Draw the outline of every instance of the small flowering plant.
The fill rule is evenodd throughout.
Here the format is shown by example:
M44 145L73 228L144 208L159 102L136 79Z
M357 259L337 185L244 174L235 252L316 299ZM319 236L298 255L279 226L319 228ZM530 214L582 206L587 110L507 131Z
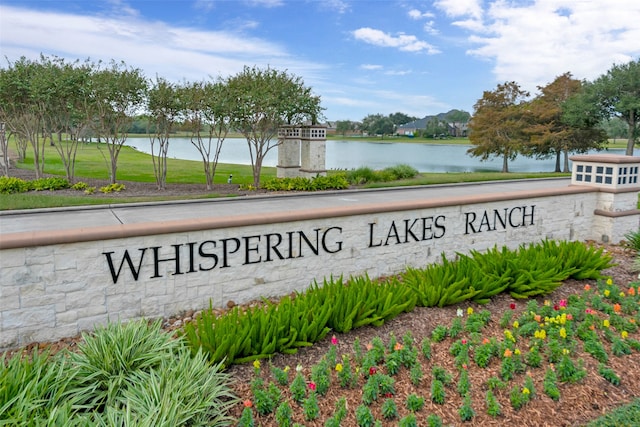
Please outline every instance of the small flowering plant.
M625 383L625 377L608 363L612 356L621 357L640 352L640 290L637 286L619 287L609 280L587 284L577 294L555 299L549 296L543 303L535 299L511 302L499 319L492 319L489 311L471 307L455 308L449 323L436 325L431 333L415 338L408 332L400 339L391 334L385 342L379 336L367 342L354 341L351 353L339 354L341 337L334 335L330 337L326 354L314 364L305 369L299 364L295 370L269 364L269 370L263 369L259 360L252 362L254 378L251 382L252 395L242 396L245 402L238 411L238 425L260 425L269 415L283 425L293 425L319 419L327 426L352 425L380 425L384 418L403 425L411 420L408 416L415 413L415 419L423 419L437 407L450 405L456 400L458 406L448 412L458 414L458 419L447 419L445 423L471 420L482 406L489 416L499 416L507 405L519 411L543 394L560 406L562 383L580 383L587 374L587 358L594 358L597 368L596 374L615 387ZM349 406L341 395L342 406L326 399L343 394L360 393L359 405ZM471 381L481 369L491 369L495 374L479 387ZM410 379L397 394L397 381ZM336 413L327 415L321 408L334 408Z

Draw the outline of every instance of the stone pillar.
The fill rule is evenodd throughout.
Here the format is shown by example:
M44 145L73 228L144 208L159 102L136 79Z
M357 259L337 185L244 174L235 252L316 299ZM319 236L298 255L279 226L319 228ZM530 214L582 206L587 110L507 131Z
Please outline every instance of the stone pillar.
M278 129L278 155L277 178L295 177L299 175L300 165L300 143L301 129L297 126L284 126Z
M300 176L311 178L319 175L326 176L326 127L321 125L311 125L302 127L301 144L301 161Z
M599 190L591 233L593 240L605 242L619 243L627 232L640 230L640 209L638 209L638 193L640 189L640 157L602 154L594 155L582 155L569 157L573 161L571 185L575 185L595 187Z

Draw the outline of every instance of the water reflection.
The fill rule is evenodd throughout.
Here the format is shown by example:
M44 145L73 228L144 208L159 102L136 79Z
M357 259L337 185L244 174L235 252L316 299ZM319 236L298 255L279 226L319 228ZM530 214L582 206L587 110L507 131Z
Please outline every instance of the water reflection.
M428 144L393 142L369 142L334 140L327 140L326 145L326 169L354 169L362 166L366 166L376 170L400 164L407 164L422 172L463 172L502 171L502 159L494 159L483 162L466 154L470 145ZM220 163L243 164L250 164L249 150L246 140L241 138L230 138L224 141L220 157ZM513 172L552 172L555 168L555 159L536 160L520 156L509 163L509 170ZM191 160L201 160L200 154L187 138L172 138L170 142L168 156L172 158ZM147 138L128 139L127 144L145 153L150 153L150 144ZM267 155L263 163L264 166L277 166L277 149L272 149ZM624 155L625 149L610 149L606 153ZM636 149L633 155L640 155L640 150Z

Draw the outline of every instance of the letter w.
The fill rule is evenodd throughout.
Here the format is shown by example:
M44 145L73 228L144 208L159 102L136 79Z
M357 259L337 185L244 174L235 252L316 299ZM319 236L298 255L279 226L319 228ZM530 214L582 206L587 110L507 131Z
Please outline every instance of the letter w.
M125 261L128 265L132 273L134 280L137 281L139 276L145 252L147 248L142 248L138 250L141 251L141 256L137 268L134 266L130 256L127 249L126 251L125 249L124 256L116 273L114 265L111 255L115 252L102 252L107 258L108 264L112 278L114 284L116 284L119 277L122 271Z

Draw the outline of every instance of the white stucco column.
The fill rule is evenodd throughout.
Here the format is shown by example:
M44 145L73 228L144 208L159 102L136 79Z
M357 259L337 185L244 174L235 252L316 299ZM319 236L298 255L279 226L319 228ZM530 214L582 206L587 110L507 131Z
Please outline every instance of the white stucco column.
M311 125L302 128L301 143L301 161L300 176L312 178L319 175L326 176L326 127L319 125Z
M300 143L301 129L297 126L284 126L278 129L278 155L277 178L295 177L299 175L300 165Z

